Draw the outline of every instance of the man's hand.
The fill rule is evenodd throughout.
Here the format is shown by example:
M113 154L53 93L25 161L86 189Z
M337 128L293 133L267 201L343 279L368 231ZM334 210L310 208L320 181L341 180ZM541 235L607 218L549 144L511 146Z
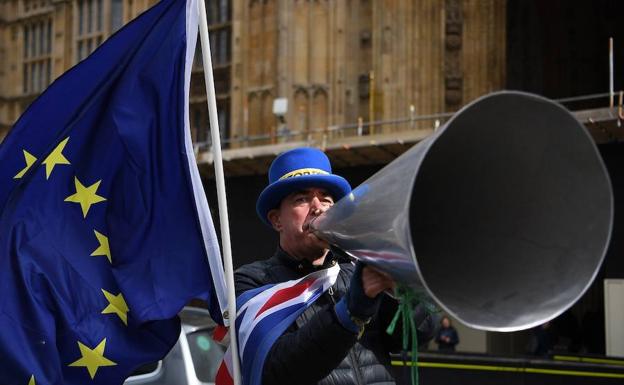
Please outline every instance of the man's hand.
M362 274L362 285L365 295L370 298L374 298L378 295L384 291L391 289L392 291L395 287L395 282L390 276L383 272L373 267L367 265L363 267Z
M394 282L390 277L376 269L366 265L362 262L358 261L351 279L349 288L346 294L335 306L335 311L339 321L345 328L361 336L364 330L364 327L377 312L382 298L381 294L383 291L394 287Z

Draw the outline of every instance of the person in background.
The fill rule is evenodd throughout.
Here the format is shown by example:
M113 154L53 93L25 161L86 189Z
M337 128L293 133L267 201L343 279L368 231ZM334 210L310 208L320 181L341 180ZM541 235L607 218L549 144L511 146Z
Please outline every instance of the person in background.
M446 352L455 352L455 346L459 343L459 339L458 334L456 330L452 325L450 319L445 315L441 320L441 327L437 333L435 341L438 345L438 350Z

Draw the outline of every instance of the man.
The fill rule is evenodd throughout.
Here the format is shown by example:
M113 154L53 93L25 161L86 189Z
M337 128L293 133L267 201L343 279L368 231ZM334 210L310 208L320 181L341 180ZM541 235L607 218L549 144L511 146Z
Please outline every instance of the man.
M390 384L395 383L389 371L389 350L399 350L400 330L393 337L384 333L397 308L396 302L382 292L395 286L394 281L383 273L360 263L354 265L349 259L330 250L329 245L310 232L309 223L331 207L338 200L352 191L349 183L342 177L332 174L330 162L322 151L311 148L299 148L282 154L273 161L269 171L269 184L260 195L257 202L257 212L261 220L279 233L279 245L272 258L243 266L234 273L237 296L248 290L269 284L298 279L314 271L340 264L340 272L335 284L309 307L272 346L264 364L262 384ZM420 305L414 315L419 331L419 342L432 339L436 324Z
M455 352L455 347L459 342L459 337L456 329L452 326L450 318L444 315L441 320L441 326L437 334L435 341L438 345L438 350L445 352Z

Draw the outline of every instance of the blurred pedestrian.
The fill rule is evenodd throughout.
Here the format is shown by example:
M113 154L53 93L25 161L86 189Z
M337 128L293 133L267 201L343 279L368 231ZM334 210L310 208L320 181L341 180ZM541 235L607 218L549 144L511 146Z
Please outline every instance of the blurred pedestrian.
M455 347L459 342L459 338L456 329L452 326L451 321L446 315L441 320L441 327L438 332L435 340L438 345L438 350L446 352L455 352Z

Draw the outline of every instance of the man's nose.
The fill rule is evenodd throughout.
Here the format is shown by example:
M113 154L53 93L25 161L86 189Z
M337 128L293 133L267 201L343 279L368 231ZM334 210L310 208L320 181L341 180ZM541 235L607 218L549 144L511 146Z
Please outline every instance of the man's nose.
M312 213L316 215L318 215L322 213L326 210L324 206L321 202L319 198L315 196L316 197L313 197L310 204Z

